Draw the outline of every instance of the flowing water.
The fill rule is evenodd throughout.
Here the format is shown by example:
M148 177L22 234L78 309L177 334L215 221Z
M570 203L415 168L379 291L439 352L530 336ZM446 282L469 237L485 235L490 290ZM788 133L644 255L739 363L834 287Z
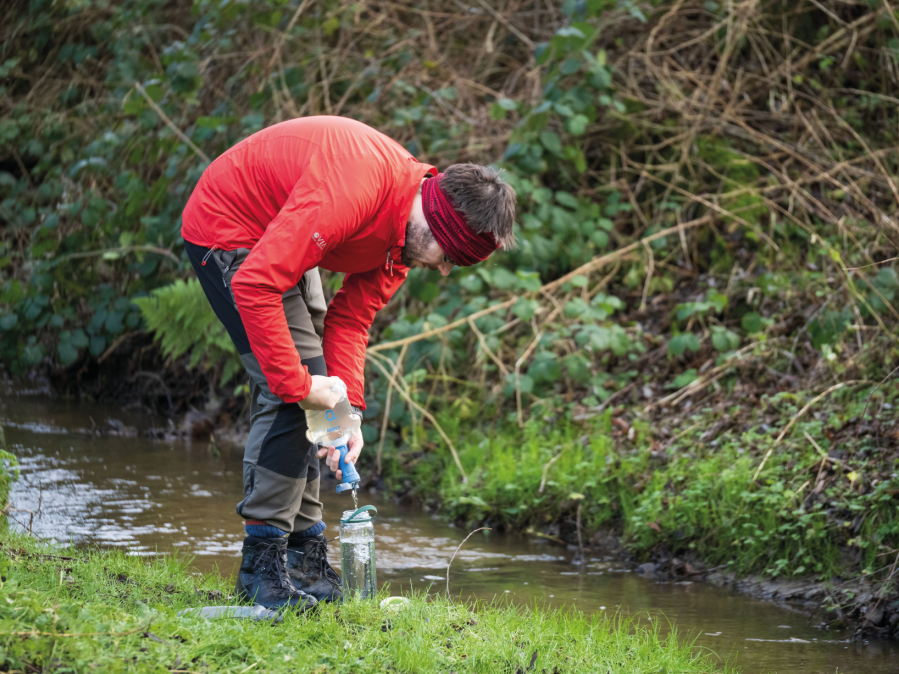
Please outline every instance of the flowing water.
M212 448L206 443L172 442L94 434L93 428L148 427L150 420L118 410L0 391L0 422L21 465L21 477L12 492L15 517L37 535L71 543L124 547L135 555L193 554L196 569L235 572L244 531L233 507L242 497L240 448ZM854 641L849 630L822 631L809 624L806 613L697 582L658 582L636 576L630 567L602 557L590 558L585 565L571 564L574 553L539 540L483 532L471 537L455 558L449 578L452 595L487 599L498 597L522 604L577 608L588 613L618 611L659 623L664 631L674 624L679 634L696 638L696 643L749 672L886 674L899 671L899 643L879 641ZM379 507L375 525L378 580L397 594L410 589L446 592L446 563L468 532L459 530L424 512L364 493L360 498ZM336 537L340 513L349 507L350 496L334 494L335 481L322 481L327 535ZM335 567L339 563L338 545L332 544L330 558Z

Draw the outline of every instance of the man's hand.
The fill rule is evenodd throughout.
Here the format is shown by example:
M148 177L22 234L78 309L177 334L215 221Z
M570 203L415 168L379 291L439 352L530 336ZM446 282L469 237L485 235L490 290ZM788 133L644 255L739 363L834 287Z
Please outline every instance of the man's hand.
M338 481L342 480L342 471L339 470L339 450L335 447L323 447L318 450L317 457L320 458L327 456L326 463L330 469L336 472ZM348 443L348 451L346 461L354 464L361 453L364 443L361 431L356 431L350 435Z
M300 407L305 410L328 410L333 408L341 398L340 394L331 390L334 385L341 381L338 377L329 377L317 375L311 375L312 383L307 397L299 402Z

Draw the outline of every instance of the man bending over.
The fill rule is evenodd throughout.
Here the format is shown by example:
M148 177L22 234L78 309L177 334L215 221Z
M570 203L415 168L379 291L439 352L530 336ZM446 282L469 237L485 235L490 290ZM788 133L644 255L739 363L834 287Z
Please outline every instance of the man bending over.
M268 608L294 607L304 611L320 601L340 600L340 578L328 563L319 490L319 458L327 455L328 466L337 470L337 451L317 450L306 440L305 410L331 409L338 401L331 389L337 376L347 385L349 401L358 411L365 408L363 370L369 330L376 312L385 306L414 266L449 274L454 265L469 266L486 259L495 249L512 247L515 192L492 168L470 164L451 165L442 175L432 166L420 163L395 141L362 123L345 118L320 116L291 120L260 131L227 150L205 170L183 213L182 233L188 255L206 295L236 347L250 378L251 425L243 463L244 499L236 506L247 527L237 585L238 595ZM318 267L346 274L342 287L326 308ZM364 444L360 432L350 439L347 461L355 462Z

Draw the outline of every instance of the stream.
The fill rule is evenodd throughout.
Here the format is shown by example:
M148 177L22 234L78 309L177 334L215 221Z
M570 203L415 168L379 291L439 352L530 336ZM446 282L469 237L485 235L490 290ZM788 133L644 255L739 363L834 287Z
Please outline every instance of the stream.
M148 417L106 407L0 390L0 417L11 451L19 458L21 475L12 492L16 528L29 527L35 535L72 544L127 548L134 555L192 554L195 569L232 574L236 571L243 534L242 521L233 508L242 497L241 478L242 448L222 444L213 449L206 443L176 442L94 434L93 428L149 427L154 421ZM450 576L450 593L464 598L503 599L519 604L557 608L574 607L585 612L619 612L659 623L664 632L675 626L681 638L686 637L747 673L883 673L899 671L899 643L853 640L851 630L820 630L810 623L805 612L697 582L656 581L637 576L629 565L594 555L583 566L570 563L575 553L542 540L480 531L469 539L454 560ZM360 493L360 502L376 504L377 575L380 584L389 583L392 593L446 590L446 564L467 533L419 509L401 506L375 494ZM322 488L328 537L336 536L339 514L352 503L349 494L334 494L335 481L323 480ZM329 558L338 567L339 549L334 543Z

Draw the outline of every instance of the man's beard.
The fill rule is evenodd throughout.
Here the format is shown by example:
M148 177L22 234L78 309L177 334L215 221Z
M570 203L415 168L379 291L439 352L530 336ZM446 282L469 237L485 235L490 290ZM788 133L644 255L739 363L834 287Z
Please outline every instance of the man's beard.
M433 237L428 226L415 227L410 224L407 228L405 244L401 250L401 261L404 266L411 268L413 262L421 259L425 255Z

